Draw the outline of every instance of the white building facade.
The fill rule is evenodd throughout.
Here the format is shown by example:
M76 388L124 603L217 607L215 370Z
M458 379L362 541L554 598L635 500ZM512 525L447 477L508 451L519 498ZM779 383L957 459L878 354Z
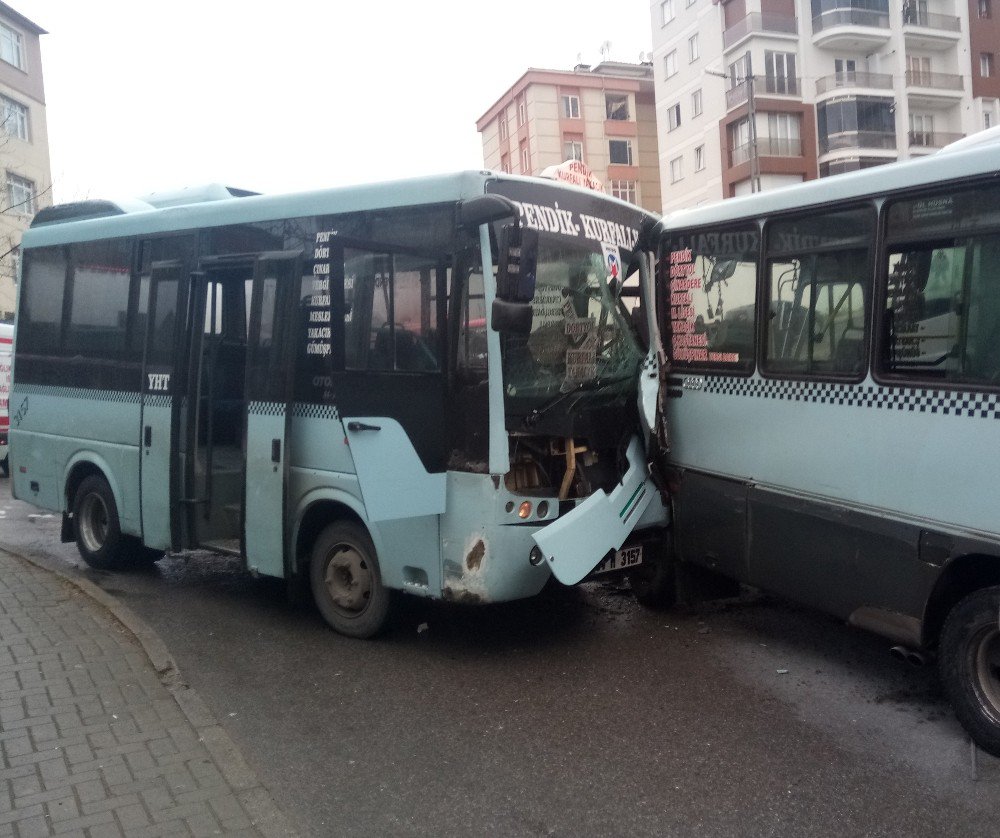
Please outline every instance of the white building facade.
M925 154L986 125L997 105L990 97L991 75L983 91L979 71L996 74L989 58L972 56L976 32L993 25L989 0L807 0L652 0L653 56L664 212L697 204Z

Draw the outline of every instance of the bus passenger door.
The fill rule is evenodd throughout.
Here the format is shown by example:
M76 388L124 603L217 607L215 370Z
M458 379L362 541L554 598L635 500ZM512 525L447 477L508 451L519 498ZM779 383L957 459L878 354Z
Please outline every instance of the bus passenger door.
M289 413L292 395L295 342L301 337L297 328L297 306L302 268L301 254L279 252L259 256L254 273L251 301L246 378L247 418L244 535L247 566L251 570L277 577L285 576L285 551L287 527L286 497L289 459L287 450Z
M186 265L179 260L152 262L149 278L142 277L141 295L148 295L148 315L142 389L142 418L140 482L143 541L148 546L161 549L180 549L182 545L178 501L180 497L180 424L182 403L185 395L186 312L190 277Z

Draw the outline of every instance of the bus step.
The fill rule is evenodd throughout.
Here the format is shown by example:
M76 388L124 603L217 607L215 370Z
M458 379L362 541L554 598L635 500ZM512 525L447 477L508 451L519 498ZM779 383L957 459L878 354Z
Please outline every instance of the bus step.
M237 537L229 539L219 539L202 542L201 547L220 553L237 556L241 556L240 541Z
M223 509L226 514L234 524L238 525L241 520L241 504L224 504Z

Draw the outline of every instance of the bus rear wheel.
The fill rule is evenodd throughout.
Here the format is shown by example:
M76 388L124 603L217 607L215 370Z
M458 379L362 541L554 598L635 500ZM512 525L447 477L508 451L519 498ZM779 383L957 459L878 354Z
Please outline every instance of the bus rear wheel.
M320 613L329 625L339 633L355 638L371 638L387 627L391 602L390 592L383 586L375 549L368 533L354 522L340 521L328 525L320 534L313 547L310 563L310 579L313 596Z
M87 564L97 569L107 570L120 567L123 561L125 549L125 540L120 529L118 513L113 494L106 480L97 474L85 478L78 488L74 499L73 510L74 535L79 553Z
M949 613L942 631L939 649L939 669L944 688L958 719L977 745L992 755L1000 757L1000 586L979 590L961 600Z

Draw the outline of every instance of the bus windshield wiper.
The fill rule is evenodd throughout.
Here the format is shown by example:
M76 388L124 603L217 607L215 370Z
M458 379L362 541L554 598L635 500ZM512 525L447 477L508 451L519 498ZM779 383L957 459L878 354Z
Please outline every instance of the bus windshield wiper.
M559 393L540 406L533 408L525 417L523 421L526 427L534 427L545 414L571 396L585 390L596 391L606 386L626 379L629 376L617 376L608 378L596 378L592 380L580 382L567 391Z

